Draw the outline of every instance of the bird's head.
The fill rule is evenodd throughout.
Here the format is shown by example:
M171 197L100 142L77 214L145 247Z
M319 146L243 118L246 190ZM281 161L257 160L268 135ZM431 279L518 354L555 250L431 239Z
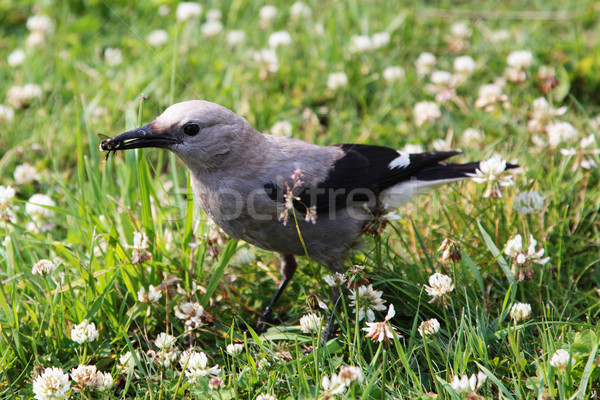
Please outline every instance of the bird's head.
M103 141L100 147L103 151L112 151L151 147L164 148L174 152L181 158L188 167L195 167L203 169L217 167L237 145L245 140L240 136L247 132L248 123L241 117L230 110L214 103L200 100L194 100L175 104L166 109L162 114L149 124Z

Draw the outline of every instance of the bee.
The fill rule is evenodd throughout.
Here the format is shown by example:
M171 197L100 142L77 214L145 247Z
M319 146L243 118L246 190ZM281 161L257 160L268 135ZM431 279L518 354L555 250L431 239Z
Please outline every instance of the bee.
M122 142L111 143L113 138L112 138L106 135L98 133L98 137L103 140L99 146L101 151L107 151L106 157L106 161L107 161L112 151L114 153L121 148Z

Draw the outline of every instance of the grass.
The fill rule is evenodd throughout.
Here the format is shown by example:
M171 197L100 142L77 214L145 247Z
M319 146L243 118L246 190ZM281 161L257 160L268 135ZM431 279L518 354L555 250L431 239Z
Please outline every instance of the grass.
M14 112L13 120L0 120L0 185L14 187L16 196L0 210L6 222L0 224L0 388L1 398L32 398L32 381L48 367L57 367L68 373L82 363L112 375L115 385L105 392L70 392L72 398L252 398L268 393L279 398L327 398L321 380L347 366L359 367L365 379L352 384L336 397L352 399L452 399L471 398L534 399L538 398L587 399L600 395L599 331L599 169L577 167L585 158L599 162L596 146L580 147L580 139L597 134L600 43L596 3L589 1L567 4L560 2L406 2L396 5L378 2L309 3L313 16L292 20L287 2L272 2L280 11L267 28L260 28L258 16L262 4L235 0L207 2L203 9L221 9L224 31L207 39L199 33L206 18L176 23L174 2L40 2L0 2L1 60L20 47L26 51L25 63L15 67L0 63L0 104L7 104L11 85L40 84L42 94ZM366 266L354 279L370 283L397 312L390 322L400 335L381 344L365 338L365 321L357 321L347 297L339 312L340 335L325 345L299 329L299 319L311 311L328 318L318 303L329 304L329 289L322 279L328 272L315 263L301 258L299 271L276 308L282 323L260 337L244 329L257 319L278 285L278 261L274 254L222 237L193 202L186 169L169 153L153 150L120 153L105 162L97 132L111 136L148 122L172 103L200 97L226 106L244 116L258 131L267 131L278 121L290 121L294 137L324 145L347 142L378 144L401 148L410 143L431 150L437 138L466 153L460 160L486 159L495 153L524 167L500 198L483 198L485 187L472 182L457 183L420 197L398 212L403 219L390 222L383 234L352 253L346 264ZM414 62L423 50L436 54L435 69L452 71L455 57L468 54L476 60L475 72L457 88L457 99L440 104L441 118L416 126L413 105L436 97L426 89L431 79L417 75ZM164 331L177 337L175 349L205 351L209 366L220 365L223 388L210 391L208 375L191 382L176 358L170 368L151 360L148 350L160 353L153 341ZM523 83L506 82L507 107L487 111L474 107L480 86L503 74L509 52L524 48L535 57ZM553 107L568 106L567 113L554 119L571 123L578 134L554 147L540 145L527 125L532 116L532 101L544 96ZM533 264L527 280L516 279L515 260L503 253L507 240L521 233L526 247L531 233L550 260L546 265ZM266 47L270 33L287 29L293 44L276 50L280 68L262 81L252 53ZM26 21L34 11L51 17L55 25L37 48L28 47ZM431 301L424 288L434 271L450 275L455 286L445 305ZM361 54L348 51L351 36L390 32L391 43ZM178 305L191 300L203 305L202 323L190 333L175 313ZM523 216L511 207L518 193L533 191L542 193L543 208ZM475 393L459 393L448 384L456 377L481 372L488 378ZM465 21L471 30L467 48L454 53L447 39L453 22ZM94 322L100 336L90 344L71 341L71 329L85 319ZM54 215L38 219L26 208L35 193L50 195L55 205L45 209ZM133 264L134 232L146 233L151 260ZM558 86L545 94L537 77L540 65L554 67ZM460 261L442 261L438 248L446 237L459 243ZM139 288L167 286L157 303L138 302ZM12 173L25 162L35 167L38 178L21 184ZM551 358L558 349L566 349L575 363L563 370L551 366ZM531 304L531 318L515 323L509 313L515 302ZM32 268L39 259L50 259L58 268L47 277L32 274ZM349 84L334 91L326 86L328 73L345 71ZM417 330L421 322L433 318L440 322L440 332L424 339ZM406 77L391 84L382 79L384 67L402 65ZM246 44L228 48L225 35L233 29L246 31ZM169 41L153 48L145 38L154 29L166 29ZM111 66L104 57L106 47L121 49L122 62ZM126 374L119 368L121 355L137 351ZM462 133L469 127L486 133L480 140L468 140ZM245 351L233 357L224 350L231 343L242 343ZM508 40L490 41L490 32L507 30ZM158 7L170 5L169 15L159 16ZM559 149L576 148L575 155L563 156ZM386 311L376 312L376 321L383 321Z

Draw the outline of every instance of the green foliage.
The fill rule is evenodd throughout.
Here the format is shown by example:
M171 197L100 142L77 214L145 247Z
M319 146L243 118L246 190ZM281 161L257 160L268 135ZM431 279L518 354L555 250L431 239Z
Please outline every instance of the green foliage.
M365 379L349 385L338 397L356 399L460 399L475 395L451 385L455 376L487 375L475 393L487 399L588 399L600 392L599 317L600 313L599 223L600 197L597 147L600 46L597 3L585 0L570 8L561 2L357 2L308 2L312 15L293 19L288 2L274 1L279 13L265 27L258 18L262 3L227 0L205 3L203 16L184 22L176 21L177 2L31 1L0 1L0 81L0 104L13 104L14 118L0 114L0 191L13 186L16 197L0 203L0 398L33 398L32 381L48 367L57 367L68 373L80 364L91 364L114 377L115 387L104 393L70 391L72 398L255 398L262 393L290 399L328 398L323 382L349 365L359 367ZM300 330L298 319L312 311L328 319L330 289L322 279L328 272L309 260L299 259L300 268L277 307L281 323L259 337L251 328L278 285L278 259L272 253L227 239L194 203L187 172L172 154L155 150L124 151L105 160L97 133L112 136L150 121L171 103L200 97L226 106L244 116L260 132L272 131L277 121L289 121L294 137L324 145L347 142L379 144L397 148L412 145L459 148L466 154L456 161L487 159L495 153L522 166L512 187L503 187L502 197L483 197L486 188L473 182L457 183L420 197L397 213L402 217L350 255L347 266L365 266L348 274L355 286L370 283L397 312L390 322L398 334L382 344L365 337L365 320L358 322L349 298L344 296L336 317L340 335L326 344ZM474 72L456 86L456 98L439 102L441 118L418 125L413 110L417 101L434 101L430 73L420 76L414 62L425 50L436 55L434 70L454 71L454 59L469 54L477 62ZM192 381L177 357L166 367L155 339L164 332L174 335L179 353L192 348L207 355L207 368L219 364L222 389L209 389L211 374ZM507 55L523 48L534 55L523 82L506 82L492 107L476 107L480 87L507 73ZM572 123L578 134L550 147L548 132L527 128L535 114L531 102L543 96L552 108L569 107L566 113L545 118ZM271 32L288 30L292 43L276 50L280 68L263 76L254 52L267 47ZM523 266L506 249L508 240L520 233L525 254L532 234L551 261ZM434 302L424 286L435 271L451 277L455 289ZM351 52L351 37L389 32L391 42L364 52ZM541 192L544 205L532 214L520 214L512 207L519 192ZM26 21L35 13L49 16L54 24L34 47ZM82 345L71 340L71 330L86 319L95 324L100 338ZM37 83L42 91L21 108L11 102L11 87ZM203 36L202 29L209 8L220 9L224 30L212 37ZM199 323L186 325L178 315L188 301L204 307ZM51 197L43 218L34 216L29 199L37 193ZM516 322L510 311L516 302L529 303L532 310L530 318ZM440 245L447 238L458 244L457 260L443 260ZM439 333L422 338L419 325L435 317L441 323ZM567 350L574 363L562 369L551 364L558 349ZM41 259L51 260L58 269L44 277L31 270ZM463 21L472 33L461 41L451 37L451 25ZM34 167L38 176L22 182L14 173L25 162ZM336 89L328 87L328 75L344 71L349 83ZM157 28L167 32L168 42L152 46L146 37ZM384 81L385 67L402 66L404 78ZM244 30L247 41L237 45L226 44L231 30ZM9 54L23 48L26 60L19 66L9 66ZM243 343L242 354L228 355L227 344ZM119 49L123 60L111 63L107 48ZM469 127L485 132L479 139L464 135ZM140 288L161 298L144 303ZM540 66L552 67L550 77L538 71ZM593 135L593 144L585 146L579 141ZM375 321L383 322L386 311L379 311ZM498 40L498 31L506 31L508 39Z

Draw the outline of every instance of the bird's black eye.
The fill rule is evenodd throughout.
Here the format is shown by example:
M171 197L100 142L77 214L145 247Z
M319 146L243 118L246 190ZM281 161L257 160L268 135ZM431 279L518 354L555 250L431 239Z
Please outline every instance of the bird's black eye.
M183 129L184 134L188 135L189 136L193 136L197 134L199 132L200 128L197 124L193 123L189 123L184 126Z

